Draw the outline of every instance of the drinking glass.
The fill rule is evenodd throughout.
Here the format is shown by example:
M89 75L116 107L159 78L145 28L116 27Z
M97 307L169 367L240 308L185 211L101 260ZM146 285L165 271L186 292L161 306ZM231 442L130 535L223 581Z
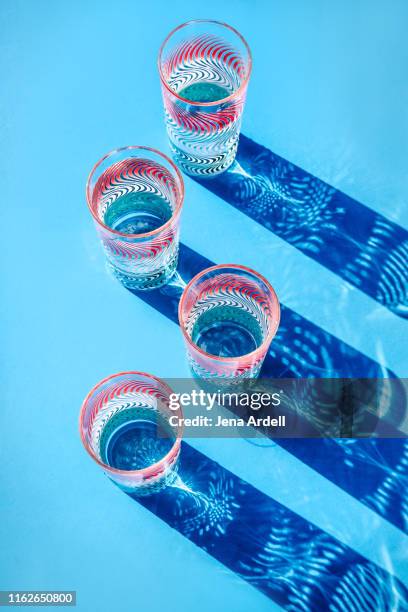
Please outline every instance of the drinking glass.
M180 172L167 156L151 148L138 146L128 146L113 151L104 156L94 167L89 176L86 188L87 202L92 215L106 255L108 266L118 280L126 287L133 290L146 290L158 288L168 282L176 270L178 257L179 231L180 216L184 197L184 185Z
M170 416L176 416L178 424L182 414L180 409L169 411L169 398L172 391L163 381L149 374L133 371L111 375L98 383L89 393L83 403L79 420L80 436L85 449L111 480L124 490L139 495L146 495L156 492L174 481L177 474L177 465L180 449L182 428L170 425Z
M225 23L209 20L194 20L180 25L169 34L160 48L158 62L165 112L165 120L173 157L178 166L188 175L205 178L216 175L228 169L233 162L236 154L243 110L252 64L251 53L247 43L238 31Z
M253 378L258 376L263 361L279 325L280 307L275 291L268 281L256 272L246 267L232 264L212 266L201 272L191 280L184 290L179 305L179 320L186 344L188 360L193 376L208 379L219 377L225 379Z

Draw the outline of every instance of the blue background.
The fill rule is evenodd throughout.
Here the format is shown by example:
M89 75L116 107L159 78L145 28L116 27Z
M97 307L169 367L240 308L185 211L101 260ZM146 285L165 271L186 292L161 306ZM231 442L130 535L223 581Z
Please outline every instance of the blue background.
M164 37L176 25L191 18L214 18L229 22L243 33L253 50L254 66L243 122L243 133L402 226L407 227L408 158L407 3L395 2L207 1L202 7L184 2L2 2L0 7L1 123L1 265L2 399L1 404L0 589L76 589L79 611L180 610L249 612L278 609L277 605L111 485L82 450L77 430L77 415L84 396L95 382L116 371L136 369L164 377L188 376L182 338L177 326L109 278L84 196L86 178L94 163L108 150L129 144L145 144L168 152L155 56ZM182 242L217 263L234 262L255 268L272 282L281 300L304 317L401 376L407 376L406 321L391 312L188 178L182 224ZM242 440L208 440L191 444L264 492L400 578L408 578L408 538L402 532L280 446L256 447Z

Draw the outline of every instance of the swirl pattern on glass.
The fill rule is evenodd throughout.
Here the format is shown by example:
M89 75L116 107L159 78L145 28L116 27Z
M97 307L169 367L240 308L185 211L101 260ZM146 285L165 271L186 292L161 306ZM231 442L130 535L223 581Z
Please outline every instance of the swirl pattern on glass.
M258 375L269 344L277 328L279 321L279 304L272 288L264 287L261 279L257 280L244 272L226 267L225 271L220 270L213 273L209 268L209 277L200 279L196 284L186 288L184 298L180 304L180 322L187 338L187 353L189 364L194 375L200 378L250 378ZM248 348L244 351L232 352L236 349L244 346ZM210 346L227 352L210 351ZM228 334L232 336L231 342L226 345ZM199 337L207 339L207 343L200 342ZM218 340L217 327L220 331L220 344Z
M170 389L159 380L142 374L129 372L111 377L101 382L90 392L83 405L80 418L80 434L85 447L91 455L102 467L107 475L123 489L143 496L159 490L173 481L177 472L177 464L180 448L180 431L174 430L169 442L170 450L165 456L155 460L142 469L118 469L108 463L105 432L112 422L126 425L127 415L131 414L132 421L153 422L160 428L160 422L166 422L171 413L168 406ZM158 439L165 438L164 433ZM142 451L147 451L145 446Z
M140 290L156 288L168 282L176 270L178 254L178 214L174 214L180 197L179 188L173 176L165 167L151 159L137 158L125 158L111 165L99 177L92 192L91 209L102 224L97 226L109 265L115 276L128 288ZM154 202L161 219L155 231L128 233L116 230L112 232L107 225L107 217L119 200L123 201L126 198L143 199L145 203Z
M163 95L167 130L174 159L181 169L189 175L205 177L221 173L233 163L236 153L247 86L242 87L247 71L243 57L228 41L211 34L203 34L184 41L170 51L162 66L162 74L169 88L163 87ZM207 95L200 99L189 98L188 92L193 85L207 86ZM219 92L216 97L213 92Z

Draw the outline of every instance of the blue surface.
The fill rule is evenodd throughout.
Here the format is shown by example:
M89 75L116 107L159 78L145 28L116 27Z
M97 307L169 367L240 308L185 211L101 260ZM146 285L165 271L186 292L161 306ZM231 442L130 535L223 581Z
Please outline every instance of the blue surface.
M207 17L228 21L243 33L253 50L254 66L242 128L248 138L324 181L400 227L407 228L408 154L406 3L396 0L390 8L381 2L207 2L200 10L183 2L163 3L1 2L1 92L2 293L1 308L2 364L0 542L0 589L76 589L79 611L178 610L256 612L279 609L278 604L112 485L82 451L77 430L77 416L82 399L93 384L113 372L135 368L164 377L188 375L182 338L177 326L157 308L132 295L106 274L103 254L84 200L86 175L102 154L118 146L141 143L167 151L156 59L157 49L170 28L190 18ZM325 338L320 356L326 369L331 369L332 345L345 347L399 376L408 376L406 320L345 279L344 271L312 257L203 186L186 178L186 198L182 221L182 240L194 252L215 262L236 262L255 268L270 280L292 317L284 331L310 324L307 337ZM196 449L283 506L404 582L408 577L408 538L403 531L406 513L396 521L394 513L407 503L405 451L394 442L377 452L357 441L350 462L360 465L358 479L333 447L314 460L300 449L275 445L256 447L242 440L193 441ZM371 500L368 480L379 489L389 478L393 494L386 510Z

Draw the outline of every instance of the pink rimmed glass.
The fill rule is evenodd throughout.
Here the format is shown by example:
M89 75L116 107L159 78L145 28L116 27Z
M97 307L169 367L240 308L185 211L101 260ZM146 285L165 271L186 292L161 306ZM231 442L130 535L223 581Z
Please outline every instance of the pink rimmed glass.
M89 176L86 188L87 203L92 215L106 255L108 266L118 280L129 289L138 290L154 289L167 283L173 275L177 266L179 238L179 225L184 196L184 185L180 172L167 156L151 148L138 146L129 146L112 151L104 156L94 167Z
M146 495L155 492L172 483L177 476L177 465L180 449L182 429L179 425L182 414L181 409L169 411L169 399L172 391L163 381L146 373L130 371L118 373L102 380L89 392L82 405L79 421L80 436L85 449L111 480L124 490L139 495ZM170 417L176 417L177 427L171 424Z
M243 109L252 66L251 52L247 43L240 33L227 24L210 20L194 20L178 26L167 37L159 50L158 65L165 111L165 120L173 157L178 166L187 174L198 177L211 177L228 169L234 161L237 149Z
M276 333L280 318L280 307L275 291L268 281L256 272L243 266L232 264L225 264L206 269L193 278L185 288L179 304L179 321L186 342L188 359L193 375L202 378L250 378L258 376L262 364L271 342Z

